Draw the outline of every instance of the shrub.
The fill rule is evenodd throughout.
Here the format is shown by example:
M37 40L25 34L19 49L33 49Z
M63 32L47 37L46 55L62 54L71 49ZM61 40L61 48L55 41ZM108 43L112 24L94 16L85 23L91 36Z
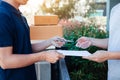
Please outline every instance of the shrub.
M71 80L106 80L107 74L107 63L108 62L98 63L91 61L83 59L80 57L66 57L66 61L69 73L70 73ZM104 38L108 37L107 31L106 33L105 31L98 28L99 27L94 24L90 24L86 25L85 23L81 23L78 25L73 25L75 26L69 25L69 27L65 25L64 28L64 38L69 40L73 40L75 42L71 43L67 43L63 46L66 47L67 47L68 50L84 50L82 49L75 46L76 42L76 40L82 36L92 37L97 38ZM102 49L94 46L92 46L90 47L86 49L84 49L90 52L90 53L94 53L97 49L98 50Z

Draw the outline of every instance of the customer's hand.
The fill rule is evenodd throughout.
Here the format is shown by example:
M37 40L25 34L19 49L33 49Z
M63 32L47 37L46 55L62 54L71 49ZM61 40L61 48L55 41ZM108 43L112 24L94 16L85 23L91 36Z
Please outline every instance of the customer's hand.
M100 50L101 51L97 51L93 54L89 56L83 56L84 60L85 59L91 60L97 62L100 62L98 63L103 62L109 59L109 52Z
M65 56L61 54L54 50L48 50L50 51L46 51L45 54L45 61L47 61L51 63L55 63L60 59L65 57Z
M92 43L89 37L82 37L78 39L76 45L76 47L83 48L84 49L90 47Z
M58 36L57 36L55 37L54 37L50 39L53 46L58 47L62 47L65 43L65 39Z

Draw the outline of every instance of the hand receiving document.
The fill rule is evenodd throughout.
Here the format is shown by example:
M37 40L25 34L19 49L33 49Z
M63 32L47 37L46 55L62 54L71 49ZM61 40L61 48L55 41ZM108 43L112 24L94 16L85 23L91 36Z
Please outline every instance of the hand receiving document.
M88 56L92 54L87 51L80 51L68 50L58 50L56 51L66 56Z

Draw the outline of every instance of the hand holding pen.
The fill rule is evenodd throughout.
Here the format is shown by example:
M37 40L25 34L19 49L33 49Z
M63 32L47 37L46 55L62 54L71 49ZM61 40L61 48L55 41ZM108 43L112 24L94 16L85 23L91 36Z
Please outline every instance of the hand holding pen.
M50 38L52 39L51 42L53 46L58 47L62 47L65 43L70 42L74 42L70 40L67 40L63 38L57 36L57 37Z

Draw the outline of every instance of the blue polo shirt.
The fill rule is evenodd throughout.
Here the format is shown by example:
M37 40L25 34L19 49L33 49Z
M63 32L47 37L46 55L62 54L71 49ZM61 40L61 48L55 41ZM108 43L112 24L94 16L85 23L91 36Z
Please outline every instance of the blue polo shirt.
M13 48L13 54L30 54L32 53L32 49L30 40L30 36L29 27L25 18L21 15L20 11L16 10L14 7L7 3L3 1L1 1L0 4L0 48L5 47L12 46ZM36 76L35 67L33 63L32 65L25 67L21 68L9 69L2 69L0 66L0 80L36 80Z

